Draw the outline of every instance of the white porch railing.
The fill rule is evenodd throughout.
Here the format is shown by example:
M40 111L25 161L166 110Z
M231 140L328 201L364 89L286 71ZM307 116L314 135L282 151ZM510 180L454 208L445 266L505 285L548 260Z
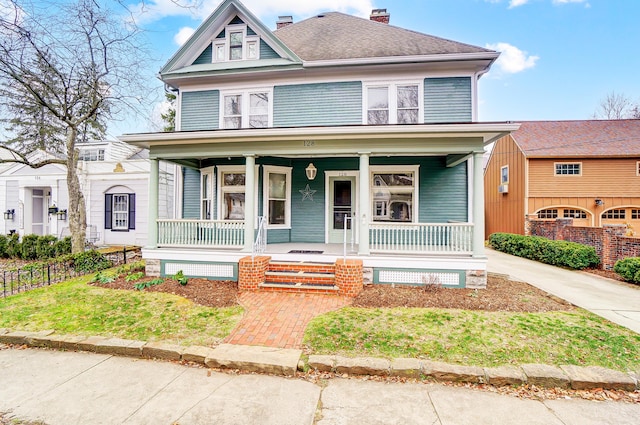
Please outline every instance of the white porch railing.
M370 223L369 227L370 245L370 252L387 253L432 254L466 254L471 255L473 251L473 223Z
M258 254L262 254L266 251L267 239L266 216L258 216L258 228L255 241L253 245L252 254L252 259Z
M242 248L244 245L244 221L200 220L170 219L157 220L158 226L158 247L205 247L228 248Z

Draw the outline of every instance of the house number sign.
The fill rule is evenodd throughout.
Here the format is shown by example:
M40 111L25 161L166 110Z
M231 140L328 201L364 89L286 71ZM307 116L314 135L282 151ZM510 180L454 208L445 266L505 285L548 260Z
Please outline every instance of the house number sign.
M306 147L311 147L315 146L315 141L310 140L307 140L303 141L303 146Z

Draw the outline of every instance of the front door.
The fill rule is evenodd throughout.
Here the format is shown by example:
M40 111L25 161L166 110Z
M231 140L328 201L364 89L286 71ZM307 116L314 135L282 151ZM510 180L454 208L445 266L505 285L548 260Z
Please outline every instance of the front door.
M356 180L355 176L336 176L334 177L329 177L328 186L329 184L328 223L328 243L343 243L345 235L345 225L346 227L346 240L349 244L353 235L353 225L352 220L347 220L346 217L355 217L356 211Z
M31 233L38 235L43 235L47 233L48 217L46 205L48 205L46 201L48 197L43 189L32 189L32 226Z

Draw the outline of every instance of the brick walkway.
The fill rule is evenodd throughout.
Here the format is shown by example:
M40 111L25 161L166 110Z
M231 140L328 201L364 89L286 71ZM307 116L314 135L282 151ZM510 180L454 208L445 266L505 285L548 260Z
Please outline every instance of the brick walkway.
M348 305L352 302L350 298L333 295L327 295L273 292L245 292L240 295L239 302L247 310L244 317L231 334L225 339L226 343L245 345L257 345L282 348L300 348L306 326L313 317Z

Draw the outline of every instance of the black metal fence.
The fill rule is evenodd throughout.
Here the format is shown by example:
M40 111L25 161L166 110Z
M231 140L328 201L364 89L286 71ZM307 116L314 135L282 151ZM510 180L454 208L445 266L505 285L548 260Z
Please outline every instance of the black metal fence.
M83 275L83 272L77 272L73 266L73 260L69 260L64 262L54 261L47 263L38 263L30 265L26 265L21 268L13 270L5 270L1 272L2 282L1 294L5 297L37 288L47 286L67 280L74 277ZM125 247L122 251L109 252L104 254L112 263L114 267L140 258L140 248L129 248Z

